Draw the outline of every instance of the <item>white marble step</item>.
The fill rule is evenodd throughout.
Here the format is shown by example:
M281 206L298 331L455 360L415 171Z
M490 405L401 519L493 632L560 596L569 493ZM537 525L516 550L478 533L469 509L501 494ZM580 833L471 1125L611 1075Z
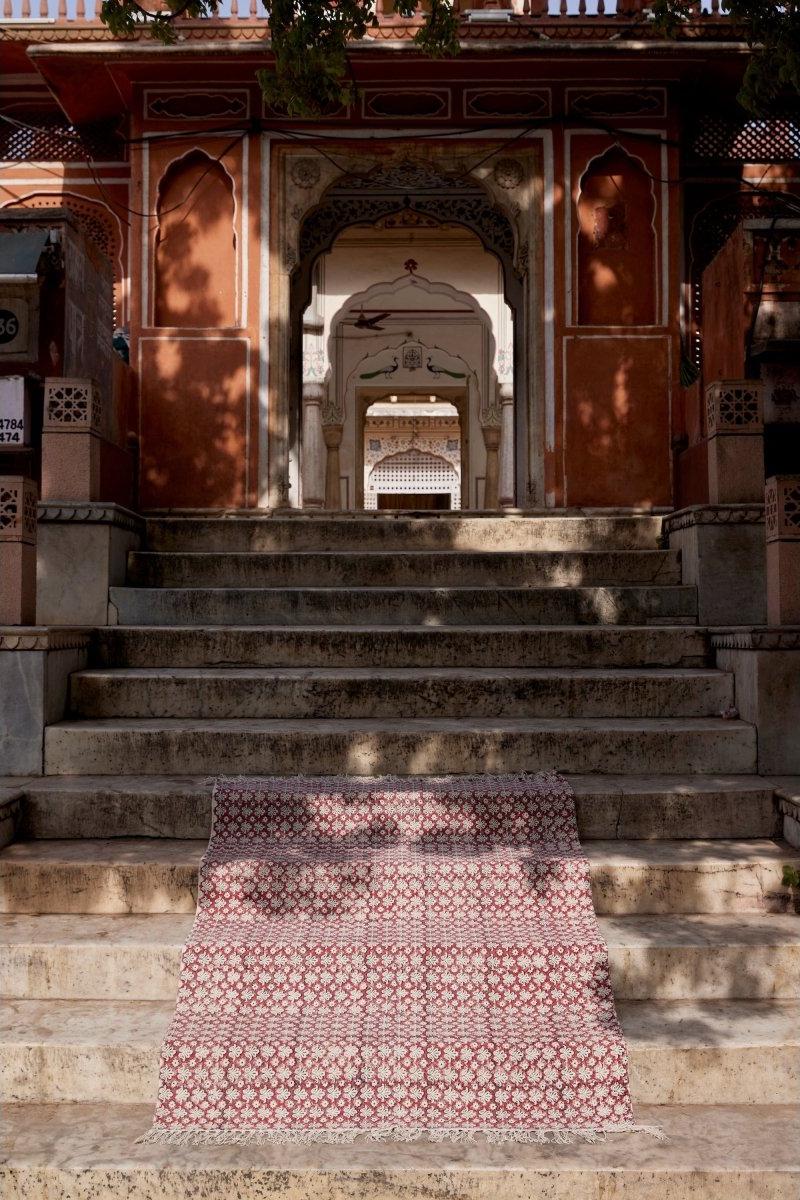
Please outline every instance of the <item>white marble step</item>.
M195 720L181 718L68 721L50 725L45 732L44 774L276 774L413 775L556 770L566 773L742 774L756 770L756 728L736 719L704 718L459 719L431 717L424 719L347 720Z
M137 1144L135 1140L150 1127L152 1106L104 1101L96 1104L7 1105L4 1110L4 1152L0 1175L4 1200L139 1200L268 1200L493 1200L795 1200L800 1193L800 1107L786 1105L745 1105L639 1106L636 1116L641 1123L662 1126L668 1140L659 1141L644 1133L612 1136L602 1143L549 1146L510 1144L489 1146L479 1137L472 1143L394 1143L362 1141L354 1145L181 1147Z
M537 551L579 551L602 547L609 550L655 550L663 521L658 515L580 511L497 514L458 512L410 516L348 512L338 514L297 511L294 515L274 516L251 515L218 517L210 516L149 518L146 541L150 549L165 552L238 552L410 550L459 550L468 552Z
M685 585L622 585L617 586L509 587L273 587L163 588L110 587L109 600L115 622L124 625L316 625L320 626L383 625L423 626L428 625L637 625L697 622L697 589Z
M753 775L723 776L687 775L571 775L568 780L574 791L579 832L584 839L669 839L769 838L776 834L779 824L771 783ZM178 776L72 775L0 780L16 794L21 794L19 837L23 839L133 836L201 839L209 836L212 781L204 776Z
M257 666L272 667L477 667L481 668L608 667L631 668L709 665L710 659L707 631L688 626L567 625L548 627L514 624L453 625L447 622L420 626L350 624L346 627L313 625L199 625L188 622L183 625L108 626L95 632L95 661L104 666L153 667Z
M454 717L471 718L607 718L716 717L734 705L734 676L715 669L622 669L354 668L344 667L248 668L118 668L85 670L71 676L70 711L74 718L307 719L324 719L332 714L349 719Z
M585 551L543 551L495 550L490 552L459 550L346 550L255 552L131 552L128 561L128 584L134 587L202 588L301 587L550 587L643 584L677 584L681 583L680 554L673 550L608 550L599 546Z
M25 914L50 913L192 913L195 907L198 865L207 841L136 838L45 840L13 843L0 853L0 912ZM595 909L600 915L651 914L701 914L788 911L792 903L792 891L781 882L785 863L800 867L800 852L781 842L766 840L732 841L589 841L583 846L589 860Z
M601 917L598 925L608 945L615 997L622 1000L800 999L800 919L794 915L737 914L712 916ZM190 914L106 915L7 915L0 916L0 997L21 999L172 1000L176 993L181 950L194 921Z
M800 1104L800 1002L719 1000L708 1002L622 1002L617 1007L629 1049L631 1088L634 1101L643 1104ZM0 1016L0 1099L3 1103L98 1102L111 1097L122 1103L148 1103L156 1097L159 1049L174 1009L172 1002L149 1002L8 1000Z

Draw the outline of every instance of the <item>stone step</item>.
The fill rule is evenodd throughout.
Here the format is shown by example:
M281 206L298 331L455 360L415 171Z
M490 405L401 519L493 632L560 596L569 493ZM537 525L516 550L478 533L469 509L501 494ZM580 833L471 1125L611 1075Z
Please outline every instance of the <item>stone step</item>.
M378 720L211 720L130 718L56 723L45 729L44 774L188 774L355 775L359 776L469 774L556 770L568 773L660 773L741 774L756 770L755 728L741 721L706 718L461 719L445 718Z
M172 668L89 670L71 676L71 716L89 718L123 717L320 719L336 713L339 718L514 717L653 717L716 716L733 704L733 675L712 669L634 670L596 669L356 668Z
M739 914L715 916L601 917L598 924L609 947L614 995L619 1000L797 999L800 994L800 921L795 915ZM174 914L81 916L61 915L6 915L0 917L0 996L17 999L175 1000L181 949L189 934L193 916Z
M704 1103L771 1104L800 1103L800 1004L792 1001L715 1000L707 1002L622 1002L617 1008L628 1045L632 1096L636 1104L697 1104ZM173 1012L173 1003L159 1002L7 1000L0 1016L0 1098L4 1103L99 1102L112 1096L116 1102L147 1103L156 1099L159 1048Z
M755 776L653 776L573 775L568 778L575 793L578 826L582 839L717 839L772 838L781 826L771 785ZM209 837L212 783L207 777L70 775L34 778L25 782L19 836L28 839L139 837L202 838Z
M248 553L218 552L133 552L129 555L127 582L133 587L253 588L276 587L308 588L313 587L445 587L549 587L638 584L677 584L681 583L680 558L677 550L617 551L597 550L545 552L436 550L420 551L388 550Z
M152 1106L113 1103L106 1097L98 1104L9 1105L4 1109L6 1150L1 1178L4 1200L136 1200L260 1200L278 1196L286 1200L474 1200L678 1200L794 1200L800 1189L800 1108L786 1104L658 1106L639 1106L636 1120L663 1128L667 1139L661 1142L644 1133L613 1136L598 1144L489 1146L479 1137L474 1144L362 1141L354 1145L186 1147L136 1144L136 1139L150 1127Z
M104 914L191 913L195 909L198 865L207 844L204 840L118 838L15 842L0 852L0 912L13 914L70 913ZM781 842L769 840L733 841L597 841L587 842L584 847L590 866L594 906L599 915L700 914L791 911L793 893L781 883L786 863L800 868L800 852Z
M546 667L617 668L700 666L710 662L707 631L689 627L560 626L552 628L480 625L476 626L380 627L376 626L339 628L262 626L228 627L108 627L96 630L92 658L98 665L140 667L252 666L293 667L408 667L542 668Z
M151 550L166 552L214 552L219 553L307 551L398 551L424 550L477 552L530 551L542 552L592 550L656 550L662 523L660 516L572 513L508 515L471 515L458 513L408 517L358 514L318 515L216 517L210 516L150 518L147 522L147 545Z
M471 625L582 624L599 625L695 622L697 610L696 590L690 586L631 586L540 588L487 587L393 588L109 588L109 598L118 623L129 625L352 625Z

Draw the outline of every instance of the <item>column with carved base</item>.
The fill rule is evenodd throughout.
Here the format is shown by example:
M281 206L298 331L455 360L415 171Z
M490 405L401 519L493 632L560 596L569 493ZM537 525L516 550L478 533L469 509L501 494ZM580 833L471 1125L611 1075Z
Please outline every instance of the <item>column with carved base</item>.
M0 476L0 625L30 625L36 622L36 548L37 526L37 490L34 481L20 476Z
M765 521L767 548L767 621L773 625L800 625L800 475L770 477L765 485Z
M509 384L501 384L498 389L501 417L501 433L499 475L499 506L506 508L513 507L515 503L514 458L514 407L513 386Z
M303 382L303 430L302 463L303 508L323 508L325 504L325 449L323 436L322 409L325 398L326 389L324 384L313 382Z
M325 508L329 510L337 510L341 509L340 464L340 448L344 427L340 424L324 424L323 433L327 453L325 475Z
M496 510L499 506L499 450L501 439L501 426L498 424L482 425L482 430L486 452L486 462L484 496L484 510Z
M706 401L708 436L708 470L709 502L714 505L760 502L764 483L763 448L763 384L752 380L731 380L712 383L706 389Z

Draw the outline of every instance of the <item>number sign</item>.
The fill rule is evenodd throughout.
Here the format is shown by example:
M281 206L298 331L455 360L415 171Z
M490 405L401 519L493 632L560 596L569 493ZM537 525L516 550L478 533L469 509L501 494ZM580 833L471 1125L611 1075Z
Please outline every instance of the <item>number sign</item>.
M0 447L22 447L30 443L30 409L25 390L25 379L21 376L7 376L0 379Z

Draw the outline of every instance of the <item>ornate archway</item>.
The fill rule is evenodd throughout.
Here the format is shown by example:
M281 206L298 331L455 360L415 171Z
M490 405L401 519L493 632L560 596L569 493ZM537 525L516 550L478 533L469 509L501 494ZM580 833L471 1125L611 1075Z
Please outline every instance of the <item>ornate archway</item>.
M270 260L269 502L275 505L296 504L299 494L302 336L300 315L309 300L314 263L349 225L372 223L403 210L469 227L502 265L505 295L514 315L515 464L516 503L544 504L544 416L545 394L543 243L544 205L541 144L531 141L512 160L484 145L471 149L479 163L470 168L463 142L443 145L404 143L382 144L380 161L360 148L336 149L336 160L303 147L280 145L273 148L277 180Z

